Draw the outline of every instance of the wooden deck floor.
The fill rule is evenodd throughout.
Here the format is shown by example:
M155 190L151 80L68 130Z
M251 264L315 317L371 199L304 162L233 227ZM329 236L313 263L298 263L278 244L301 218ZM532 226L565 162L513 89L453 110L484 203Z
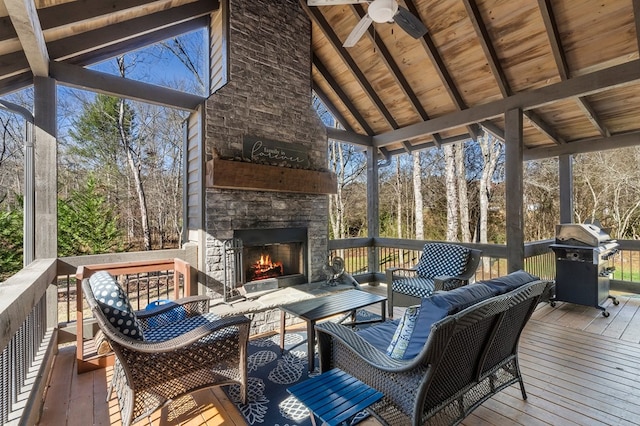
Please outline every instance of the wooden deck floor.
M619 297L620 306L609 306L610 317L604 318L598 309L563 303L558 303L555 308L545 304L540 306L525 329L520 342L520 361L528 397L527 402L521 399L519 388L512 386L486 402L466 419L462 425L606 425L640 425L640 297ZM74 347L61 349L45 401L41 425L119 425L120 420L115 397L105 402L110 369L76 375ZM245 425L244 420L220 389L200 391L184 400L155 413L152 419L152 425ZM376 421L368 420L366 425L377 425ZM149 423L143 420L138 426Z

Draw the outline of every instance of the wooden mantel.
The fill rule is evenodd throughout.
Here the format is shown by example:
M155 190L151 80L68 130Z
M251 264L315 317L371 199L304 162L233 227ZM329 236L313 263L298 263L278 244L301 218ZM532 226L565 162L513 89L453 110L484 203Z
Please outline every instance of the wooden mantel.
M337 180L334 173L274 166L240 161L233 161L216 158L208 161L206 165L206 188L216 188L300 193L313 194L335 194L337 190Z

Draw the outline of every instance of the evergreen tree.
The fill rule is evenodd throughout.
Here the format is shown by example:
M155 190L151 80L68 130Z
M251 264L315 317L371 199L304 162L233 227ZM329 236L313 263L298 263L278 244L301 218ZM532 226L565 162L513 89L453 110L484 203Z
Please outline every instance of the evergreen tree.
M68 256L106 253L123 250L122 236L117 224L117 216L106 200L105 196L101 194L94 177L90 175L86 188L75 191L66 199L58 199L58 256Z
M4 211L0 211L0 280L3 280L17 272L23 267L23 222L22 207L8 209Z

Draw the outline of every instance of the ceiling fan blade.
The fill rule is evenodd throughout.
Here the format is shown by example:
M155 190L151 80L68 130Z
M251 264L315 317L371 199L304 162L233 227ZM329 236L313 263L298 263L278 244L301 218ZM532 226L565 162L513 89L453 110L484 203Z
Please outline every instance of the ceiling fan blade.
M338 5L355 4L362 3L366 3L370 0L307 0L307 6L325 6Z
M425 35L428 31L426 27L419 18L415 16L405 8L401 6L399 6L397 14L394 17L394 21L406 32L413 38L417 39Z
M367 30L373 21L369 15L365 13L365 15L358 23L353 29L345 41L342 47L353 47Z

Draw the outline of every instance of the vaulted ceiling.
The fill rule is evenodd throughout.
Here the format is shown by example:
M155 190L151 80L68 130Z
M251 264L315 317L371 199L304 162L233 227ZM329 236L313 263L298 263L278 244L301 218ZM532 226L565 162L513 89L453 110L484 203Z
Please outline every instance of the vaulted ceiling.
M340 0L318 0L327 6L308 6L306 0L298 3L312 22L312 67L313 89L347 130L329 134L359 144L374 146L385 155L412 151L476 136L483 129L503 138L505 129L504 112L514 109L523 110L525 159L640 144L640 0L398 0L399 4L421 20L429 31L416 40L394 23L373 24L354 47L341 47L348 35L366 13L370 4L363 0L345 4ZM1 0L0 5L0 94L23 88L33 83L33 76L51 76L65 83L104 85L103 77L77 73L85 66L207 25L210 14L221 6L219 1L205 0ZM188 109L202 100L164 92ZM291 7L291 3L272 0L276 4Z
M52 76L63 79L71 77L82 66L91 65L112 57L182 34L207 26L210 14L219 8L219 1L207 0L1 0L0 5L0 94L17 90L33 84L33 76Z
M344 48L342 43L367 11L368 4L345 4L340 0L328 0L325 6L309 6L301 2L313 23L313 82L315 91L348 131L338 137L376 146L384 153L395 154L471 137L482 128L501 137L504 132L504 111L515 108L523 109L525 159L640 143L640 67L639 56L640 0L402 0L398 3L421 20L429 31L422 37L415 40L394 23L373 24L354 47Z

